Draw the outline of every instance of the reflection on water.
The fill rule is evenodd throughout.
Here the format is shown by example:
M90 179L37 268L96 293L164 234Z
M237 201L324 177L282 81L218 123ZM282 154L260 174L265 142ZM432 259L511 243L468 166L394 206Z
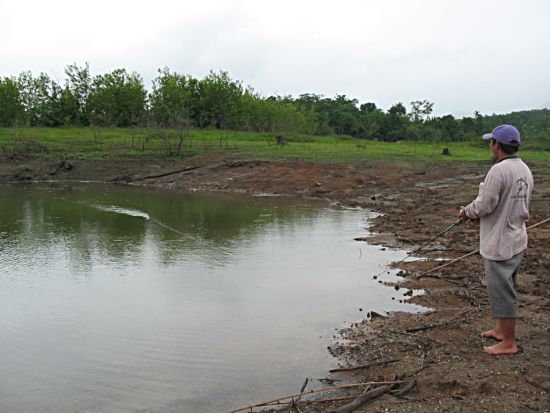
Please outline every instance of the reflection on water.
M100 185L0 186L0 411L19 412L214 412L296 391L306 376L323 378L333 362L325 351L336 328L361 317L358 307L380 311L414 308L390 299L396 292L373 281L371 275L379 272L382 265L405 255L355 243L351 240L365 227L364 212L321 209L295 200L179 193L169 191Z

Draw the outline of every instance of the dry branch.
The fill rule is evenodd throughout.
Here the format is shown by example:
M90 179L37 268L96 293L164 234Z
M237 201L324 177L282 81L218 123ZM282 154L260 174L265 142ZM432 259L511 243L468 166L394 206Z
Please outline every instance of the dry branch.
M358 397L352 402L341 407L331 412L334 413L350 413L356 410L368 401L373 399L391 390L391 386L387 385L383 385L375 388L363 394Z
M387 384L399 384L406 383L402 380L396 380L392 381L376 381L357 383L350 384L330 387L313 390L306 392L301 393L297 393L282 397L268 401L250 405L234 410L229 411L228 413L235 413L247 410L250 410L256 407L262 407L271 405L275 405L284 400L289 399L293 399L300 396L323 392L342 389L352 388L371 385L376 384L386 385Z
M344 368L336 368L328 371L332 373L337 372L346 372L364 369L368 368L382 365L392 363L399 361L399 359L386 359L388 360L383 360L367 364L354 367Z
M305 400L295 401L294 403L298 403L303 405L312 404L324 403L342 401L354 399L358 396L354 395L351 395L353 396L345 396L328 398L309 400ZM275 404L278 405L293 405L292 401L280 401ZM270 405L265 405L265 407L269 406ZM262 407L264 406L259 406Z
M415 387L416 387L417 383L417 379L415 378L403 387L393 392L392 392L396 397L400 398L404 396Z
M203 165L200 165L196 166L192 166L177 170L164 173L160 174L144 176L145 177L138 177L131 180L133 181L138 181L150 179L159 178L175 174L187 172L195 170L203 167ZM114 181L121 180L125 177L121 178L116 178L112 180Z
M440 323L425 326L412 328L407 329L406 332L412 333L426 330L446 325L451 323L457 319L473 310L473 308L468 308L455 316L447 320Z

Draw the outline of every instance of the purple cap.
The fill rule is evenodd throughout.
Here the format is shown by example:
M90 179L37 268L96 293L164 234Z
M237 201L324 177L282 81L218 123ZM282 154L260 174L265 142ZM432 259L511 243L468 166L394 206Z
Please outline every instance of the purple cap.
M501 143L509 145L520 145L520 134L517 128L511 125L500 125L494 129L491 133L485 134L483 135L483 139L490 139L492 138Z

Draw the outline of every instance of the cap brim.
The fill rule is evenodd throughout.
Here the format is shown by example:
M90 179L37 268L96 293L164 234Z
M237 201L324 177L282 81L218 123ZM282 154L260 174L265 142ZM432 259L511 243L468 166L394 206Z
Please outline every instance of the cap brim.
M488 134L484 134L482 137L482 139L489 139L493 138L493 134L491 133L486 133Z

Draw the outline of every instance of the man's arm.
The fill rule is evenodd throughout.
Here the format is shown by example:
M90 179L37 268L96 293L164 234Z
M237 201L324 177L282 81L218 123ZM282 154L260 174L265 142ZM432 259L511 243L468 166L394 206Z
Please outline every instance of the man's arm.
M481 187L477 198L471 203L462 209L463 213L462 215L470 219L478 219L493 212L498 204L500 196L501 184L500 180L493 175L490 171Z

